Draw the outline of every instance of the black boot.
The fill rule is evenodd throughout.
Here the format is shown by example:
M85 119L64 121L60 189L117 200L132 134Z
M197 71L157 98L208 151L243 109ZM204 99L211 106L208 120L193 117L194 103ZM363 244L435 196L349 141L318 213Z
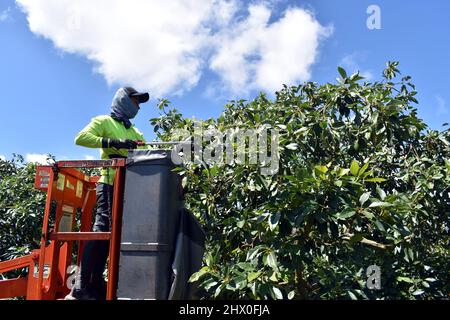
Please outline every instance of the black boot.
M90 290L89 291L90 295L96 300L106 300L107 290L107 282L102 279L102 281L101 282L93 283Z
M96 300L94 296L85 288L81 289L77 289L73 288L69 294L63 299L66 300Z
M71 290L71 292L63 299L66 300L95 300L95 298L91 293L89 289L83 284L87 282L81 282L81 277L78 275L75 279L75 283Z

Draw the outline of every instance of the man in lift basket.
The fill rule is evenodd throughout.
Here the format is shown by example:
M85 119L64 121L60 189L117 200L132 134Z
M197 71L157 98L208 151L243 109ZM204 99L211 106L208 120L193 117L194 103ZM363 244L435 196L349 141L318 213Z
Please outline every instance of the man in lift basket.
M91 148L101 148L101 159L126 158L130 149L135 149L145 141L143 134L129 121L136 116L140 109L140 104L149 101L149 94L137 91L129 86L118 89L113 99L110 115L103 115L95 117L75 138L75 144ZM76 277L75 284L70 293L64 299L69 300L82 300L105 299L106 295L106 286L103 276L105 265L109 252L108 241L92 240L86 242L84 249L79 272ZM101 177L96 187L97 203L97 209L93 228L93 232L109 232L111 227L111 211L115 170L111 168L102 168Z

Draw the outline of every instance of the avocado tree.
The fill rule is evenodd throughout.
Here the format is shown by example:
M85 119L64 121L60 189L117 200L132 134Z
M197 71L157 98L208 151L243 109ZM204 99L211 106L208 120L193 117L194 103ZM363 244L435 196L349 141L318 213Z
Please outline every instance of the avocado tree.
M183 177L187 207L198 216L206 231L207 245L203 267L190 279L198 284L202 298L297 299L422 299L445 298L449 291L448 271L449 267L448 237L450 168L449 130L440 131L432 130L417 116L415 87L409 76L401 77L396 62L389 62L380 81L367 82L357 73L349 75L340 67L337 82L320 85L312 82L290 87L284 86L271 101L263 93L252 101L230 101L219 118L203 120L202 127L224 132L231 127L258 128L266 124L279 130L279 171L272 175L262 175L259 166L254 164L219 163L213 164L202 162L187 163L177 170ZM170 140L178 129L193 130L195 120L184 117L165 100L160 102L161 116L150 120L160 140ZM369 266L379 266L381 283L367 287Z
M272 100L262 93L252 101L230 101L217 119L207 119L201 123L204 128L224 132L231 128L243 127L253 129L269 126L279 131L279 170L271 175L263 175L259 164L209 163L202 161L186 164L177 169L183 177L187 207L198 216L206 232L207 244L203 267L190 279L198 284L201 298L298 299L431 299L446 298L449 291L449 209L450 161L449 130L440 131L431 130L417 116L415 87L410 77L400 77L396 62L388 63L381 81L367 82L358 73L349 75L340 67L338 82L321 85L312 82L290 87L284 86ZM35 165L26 163L20 155L9 161L0 160L0 262L23 255L38 247L46 194L33 188ZM193 131L196 121L183 116L165 100L160 102L161 116L151 120L159 139L170 141L179 128ZM379 266L381 285L367 288L369 266Z

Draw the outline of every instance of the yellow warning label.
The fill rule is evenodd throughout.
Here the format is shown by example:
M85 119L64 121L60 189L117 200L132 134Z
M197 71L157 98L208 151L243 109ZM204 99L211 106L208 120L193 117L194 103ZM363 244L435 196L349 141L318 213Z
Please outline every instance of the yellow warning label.
M63 205L62 210L63 215L62 216L59 224L58 231L59 232L68 232L72 231L72 226L73 216L75 209L74 207L67 205Z
M61 174L58 174L57 189L62 191L64 190L65 182L65 175Z
M77 182L76 193L76 197L81 198L82 196L83 188L83 184L82 182L78 180Z
M72 230L73 214L68 212L63 212L63 214L60 221L58 229L58 232L71 232Z
M66 186L68 189L75 190L75 189L74 185L71 184L69 180L67 180Z
M66 212L72 214L74 211L74 207L67 205L63 205L62 210L64 212Z

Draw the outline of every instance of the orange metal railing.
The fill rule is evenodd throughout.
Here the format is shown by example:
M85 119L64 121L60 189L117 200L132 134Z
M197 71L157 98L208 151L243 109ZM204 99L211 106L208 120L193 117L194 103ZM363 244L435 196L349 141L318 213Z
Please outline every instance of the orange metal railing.
M40 248L35 250L29 255L8 261L0 262L0 273L28 267L28 277L4 280L0 280L0 298L24 296L28 299L45 300L62 299L70 290L67 285L68 276L67 269L72 263L73 245L76 240L79 244L77 255L77 265L79 266L83 249L83 241L90 240L102 240L110 242L110 255L108 265L107 299L111 300L115 298L117 287L117 282L120 236L122 218L123 196L126 159L103 160L61 161L52 166L38 166L34 187L47 193L40 244ZM111 232L91 232L92 226L93 209L96 201L95 185L99 177L89 177L76 169L81 168L95 168L98 167L110 167L116 169L111 222ZM75 232L77 210L81 211L80 223L80 232ZM54 224L50 225L51 217L53 216L52 207L56 203L56 211L54 215Z

